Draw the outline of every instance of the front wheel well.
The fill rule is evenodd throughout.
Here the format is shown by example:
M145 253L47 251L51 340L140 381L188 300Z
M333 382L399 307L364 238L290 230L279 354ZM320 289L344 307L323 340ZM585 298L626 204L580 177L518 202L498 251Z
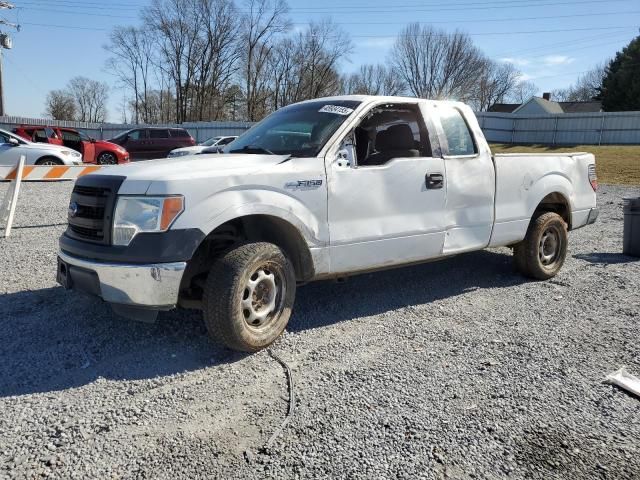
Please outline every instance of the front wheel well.
M569 201L567 199L563 194L556 192L549 194L543 198L536 208L536 209L532 218L534 219L546 212L552 212L561 216L567 225L569 230L571 230L571 213Z
M180 304L184 306L200 308L201 304L203 287L210 269L215 260L223 254L236 246L246 242L266 242L274 244L281 249L293 265L297 282L304 282L310 280L314 275L314 269L313 262L309 248L303 236L295 226L283 219L268 215L250 215L229 221L219 226L206 236L198 247L187 265L181 284Z

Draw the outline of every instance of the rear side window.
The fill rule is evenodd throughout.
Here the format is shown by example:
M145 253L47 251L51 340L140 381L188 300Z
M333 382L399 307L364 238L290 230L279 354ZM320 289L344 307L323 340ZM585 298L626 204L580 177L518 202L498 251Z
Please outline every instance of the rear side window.
M175 130L171 130L170 132L172 137L188 138L190 135L186 130L182 129L179 129Z
M152 129L150 130L149 131L149 138L156 139L165 139L169 137L169 135L168 130L160 129Z
M441 122L448 145L448 155L453 156L475 155L478 152L470 130L464 118L458 109L451 107L438 107L440 115Z

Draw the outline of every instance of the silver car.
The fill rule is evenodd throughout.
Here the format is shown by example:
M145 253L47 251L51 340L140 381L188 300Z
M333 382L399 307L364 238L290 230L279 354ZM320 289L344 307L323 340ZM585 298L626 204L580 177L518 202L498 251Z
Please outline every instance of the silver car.
M0 129L0 165L9 166L17 165L20 158L23 154L26 158L25 164L30 165L83 165L82 156L79 152L63 146L48 144L31 142L4 130Z
M182 156L199 154L203 152L203 150L215 147L221 147L230 143L238 137L236 136L215 136L195 146L179 148L173 150L168 154L168 158L180 157Z

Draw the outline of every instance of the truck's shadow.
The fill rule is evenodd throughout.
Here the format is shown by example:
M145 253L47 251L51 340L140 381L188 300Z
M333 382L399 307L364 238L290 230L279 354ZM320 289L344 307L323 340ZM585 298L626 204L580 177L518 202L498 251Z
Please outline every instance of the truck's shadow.
M124 320L114 316L108 306L94 299L65 291L60 287L2 295L0 299L0 346L0 396L18 395L59 390L85 385L98 378L132 380L165 376L240 360L244 356L229 351L209 340L199 312L175 311L161 314L157 323L147 324ZM512 270L510 255L484 251L429 264L354 277L346 283L320 282L300 288L294 314L288 329L295 332L380 313L411 305L428 303L438 299L459 295L478 288L503 288L525 281Z
M625 263L640 262L640 258L625 255L621 253L608 253L594 252L596 253L580 254L574 255L574 258L594 264L608 265Z

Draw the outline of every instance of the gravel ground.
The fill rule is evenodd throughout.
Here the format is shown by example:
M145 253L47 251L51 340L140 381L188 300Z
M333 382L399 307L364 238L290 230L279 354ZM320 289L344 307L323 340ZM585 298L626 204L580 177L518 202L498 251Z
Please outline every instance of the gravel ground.
M61 478L313 478L640 478L640 400L602 381L605 375L624 365L640 376L640 261L621 255L622 219L621 198L640 194L640 188L605 186L600 191L601 218L595 226L571 233L569 258L560 276L549 282L530 282L513 273L509 250L499 249L469 254L437 263L351 278L347 283L321 282L301 288L289 331L272 349L291 366L297 398L295 416L269 452L259 449L285 418L288 396L284 368L265 352L246 356L229 352L208 340L200 316L193 312L164 312L156 324L140 324L115 317L102 302L62 290L54 281L57 238L63 231L70 184L29 184L25 184L12 238L0 242L0 478L50 477Z

